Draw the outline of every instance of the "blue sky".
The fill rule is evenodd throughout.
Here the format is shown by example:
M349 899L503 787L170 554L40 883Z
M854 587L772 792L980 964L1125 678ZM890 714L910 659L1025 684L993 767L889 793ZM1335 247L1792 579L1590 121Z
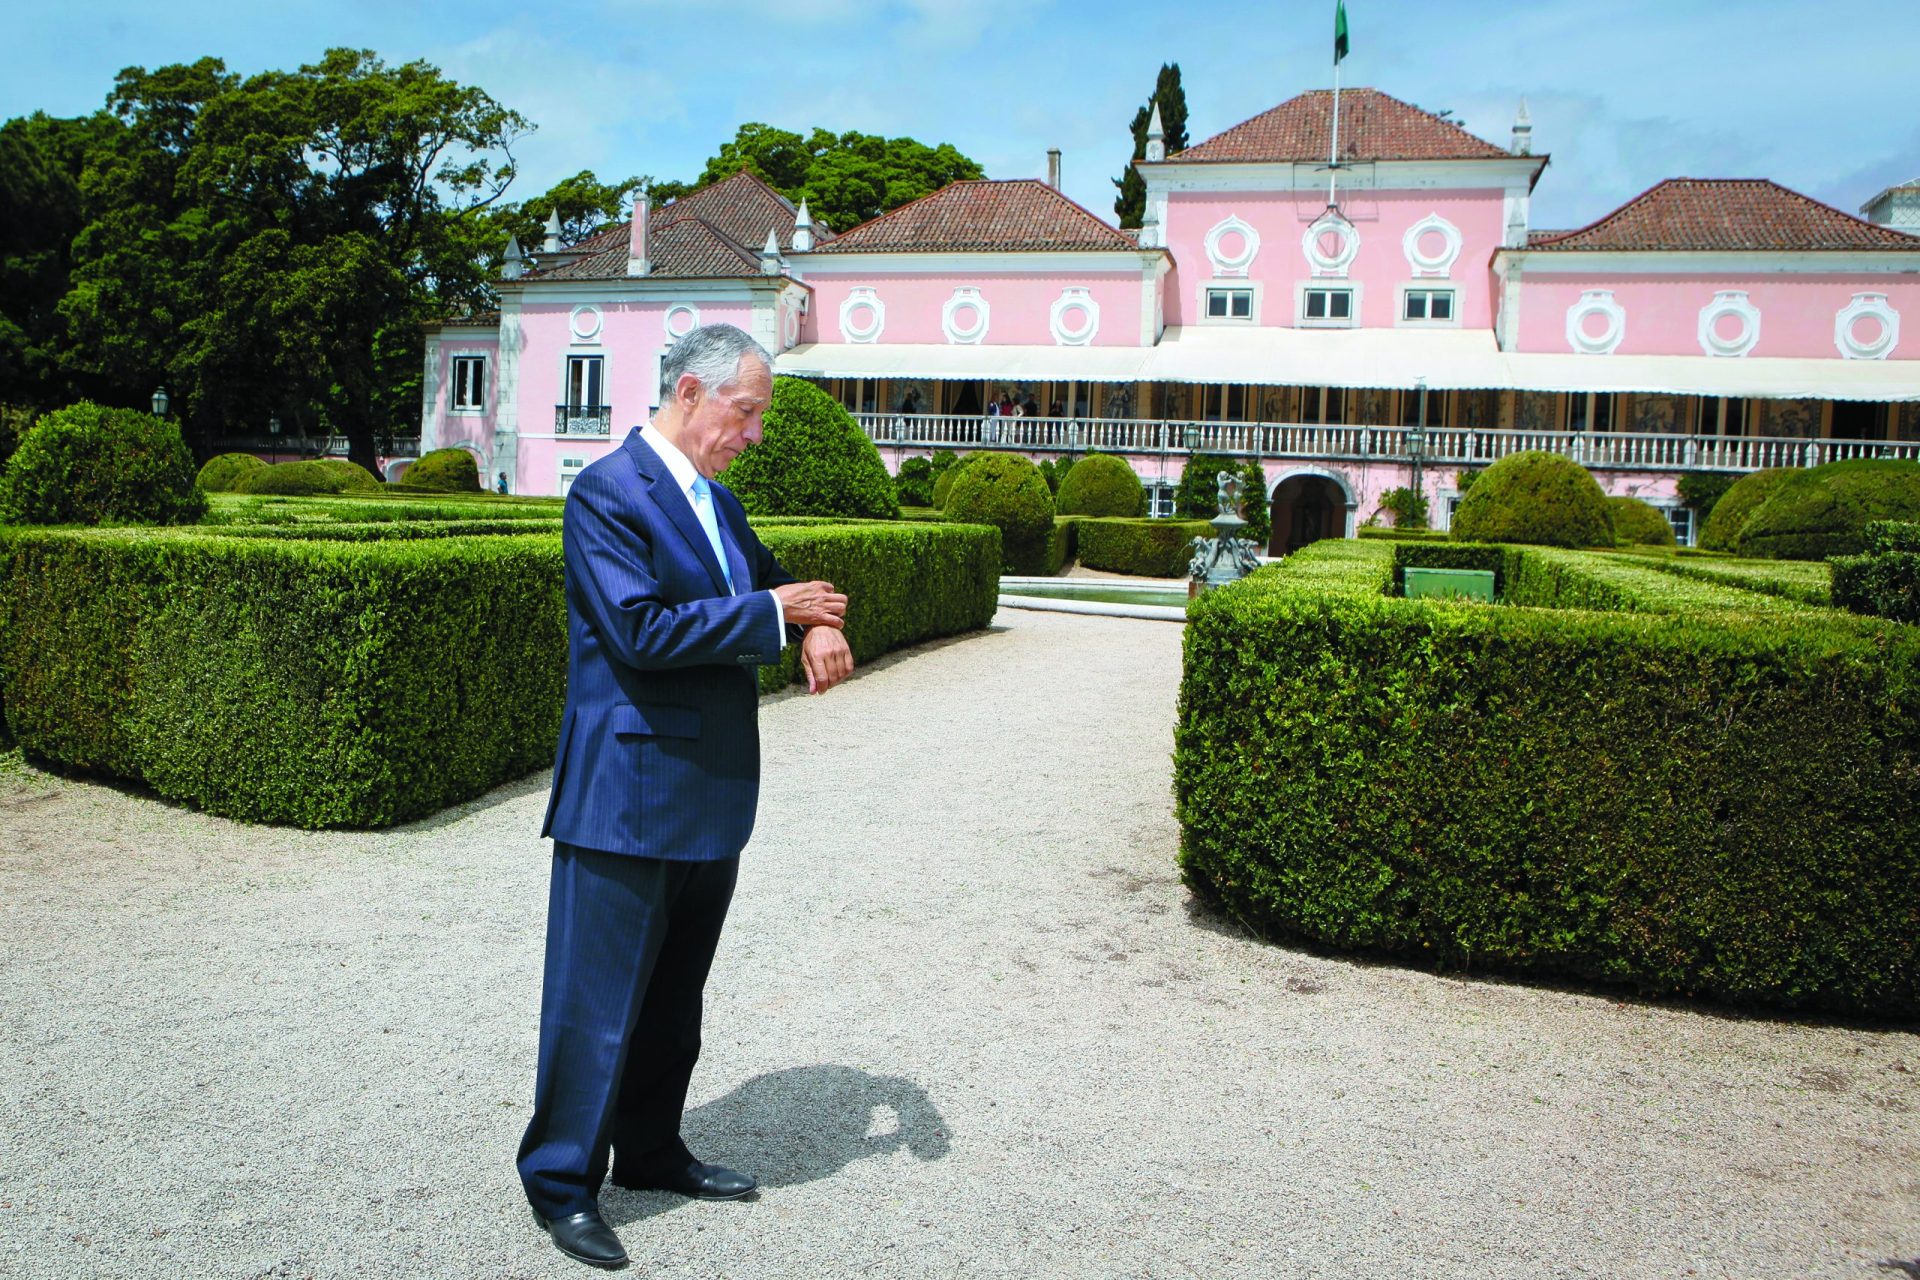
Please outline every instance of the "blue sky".
M582 0L566 5L339 0L328 3L103 0L66 6L18 6L0 45L0 118L26 113L78 114L100 106L117 70L217 55L238 72L299 65L332 44L372 48L392 62L422 57L528 115L540 130L518 147L522 198L577 170L688 178L741 121L758 120L804 131L814 125L952 142L997 177L1042 176L1049 145L1063 149L1066 193L1111 218L1111 184L1127 157L1126 125L1163 60L1181 64L1195 142L1306 89L1329 85L1332 0L1052 3L1047 0L738 0L726 6L654 0ZM1858 0L1846 6L1757 0L1711 3L1653 0L1414 3L1348 0L1353 50L1342 71L1345 85L1370 85L1431 109L1451 108L1474 133L1505 146L1519 97L1530 103L1536 148L1554 158L1536 193L1535 227L1580 226L1664 177L1769 177L1851 211L1887 185L1920 176L1920 5L1911 0Z

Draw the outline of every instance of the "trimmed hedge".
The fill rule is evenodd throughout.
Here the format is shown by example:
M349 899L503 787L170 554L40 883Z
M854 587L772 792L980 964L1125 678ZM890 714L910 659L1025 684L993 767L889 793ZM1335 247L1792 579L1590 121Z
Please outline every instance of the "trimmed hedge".
M953 460L944 466L940 465L941 453L934 454L935 477L932 492L932 507L938 510L944 510L951 492L951 487L965 468L973 462L993 455L986 452L977 452L958 457L948 454Z
M445 492L478 493L482 491L477 460L468 450L454 447L431 450L408 466L397 483L397 488Z
M382 826L423 816L551 763L564 695L566 626L560 537L496 526L493 536L417 536L405 525L366 530L337 524L300 530L313 540L195 531L0 529L0 701L18 744L55 768L135 780L170 798L243 820L321 827ZM851 595L846 636L863 660L903 644L986 625L997 604L998 535L982 527L876 524L773 527L762 536L796 576L828 578ZM793 678L798 650L790 650L779 667L762 670L763 688Z
M1832 589L1833 574L1826 563L1802 561L1763 561L1716 559L1701 557L1679 556L1648 561L1664 571L1707 582L1779 596L1806 604L1820 606L1836 603Z
M262 459L250 453L230 452L214 456L200 468L196 481L200 488L207 493L237 491L246 476L269 465Z
M1613 496L1606 499L1612 521L1616 543L1625 546L1677 547L1677 541L1671 523L1664 514L1642 499L1628 496Z
M1908 624L1920 624L1920 523L1883 521L1870 523L1865 529L1866 551L1861 555L1831 559L1832 593L1835 604L1861 614L1875 615Z
M1089 518L1080 520L1076 533L1079 561L1086 568L1146 577L1185 578L1194 553L1191 543L1194 537L1213 537L1212 526L1205 521L1157 519Z
M1451 536L1448 532L1430 529L1403 529L1392 526L1372 526L1362 525L1356 529L1356 537L1362 539L1396 542L1400 541L1423 542L1446 542Z
M1544 451L1523 451L1501 459L1482 472L1462 499L1452 519L1452 537L1467 541L1517 543L1574 547L1613 546L1614 536L1604 493L1592 475L1572 460Z
M1077 559L1078 553L1077 529L1084 517L1072 516L1056 516L1048 542L1042 568L1043 573L1050 576L1059 574L1069 565Z
M239 492L249 494L291 496L304 496L381 491L384 487L380 480L359 464L344 459L314 459L273 464L248 473L241 479Z
M1000 531L1004 571L1017 574L1044 574L1054 517L1052 496L1034 463L1019 454L985 453L976 455L948 473L956 476L948 495L944 512L951 521L991 525Z
M1865 547L1865 525L1878 520L1920 520L1920 461L1852 460L1790 473L1747 520L1738 534L1736 549L1741 556L1772 559L1815 560L1857 553Z
M0 523L47 525L74 524L182 524L196 521L206 508L206 497L197 485L193 459L176 423L134 410L108 408L87 400L40 417L24 435L0 478Z
M335 495L276 495L222 494L214 496L200 524L224 528L259 525L285 526L313 523L349 523L419 521L548 521L561 519L564 507L563 499L512 498L483 494L432 494L395 489Z
M1920 1000L1920 632L1823 610L1615 614L1399 600L1387 596L1391 547L1324 541L1190 607L1174 763L1185 880L1256 930L1443 967L1568 977L1739 1002L1913 1016ZM1518 578L1550 559L1567 583L1599 565L1686 586L1686 581L1620 556L1517 548Z
M934 472L930 459L922 457L912 457L902 461L894 478L896 497L902 508L910 506L923 508L931 506L934 481Z
M1796 469L1788 468L1768 468L1740 477L1718 497L1702 526L1697 540L1700 549L1727 552L1734 551L1742 528L1751 516Z
M847 410L819 387L795 377L776 377L760 443L740 454L719 476L751 515L820 515L875 519L895 519L900 506L893 482L878 451Z
M1090 454L1073 463L1058 487L1056 510L1063 515L1081 515L1097 517L1139 517L1145 514L1146 497L1144 488L1131 465L1118 456L1106 454Z

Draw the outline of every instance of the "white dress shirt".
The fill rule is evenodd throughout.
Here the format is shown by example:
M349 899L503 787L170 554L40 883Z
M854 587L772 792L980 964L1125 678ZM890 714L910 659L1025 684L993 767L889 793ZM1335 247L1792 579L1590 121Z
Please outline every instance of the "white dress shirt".
M659 455L689 503L697 511L694 485L699 473L696 467L677 446L667 439L650 421L641 428L641 439ZM766 593L772 598L776 612L776 620L783 638L785 634L784 610L777 594L770 590ZM717 504L715 514L717 522Z

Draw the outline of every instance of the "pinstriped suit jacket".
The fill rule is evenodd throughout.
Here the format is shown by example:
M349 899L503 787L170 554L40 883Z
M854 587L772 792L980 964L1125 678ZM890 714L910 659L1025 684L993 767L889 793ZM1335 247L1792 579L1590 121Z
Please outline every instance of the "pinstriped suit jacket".
M568 688L543 834L569 844L616 854L676 860L715 860L738 855L752 831L760 779L756 667L773 661L802 628L781 628L769 588L793 582L750 528L738 499L717 482L712 487L715 511L730 547L736 594L731 594L705 531L665 464L635 429L618 449L586 468L573 483L564 511L563 538L569 625Z

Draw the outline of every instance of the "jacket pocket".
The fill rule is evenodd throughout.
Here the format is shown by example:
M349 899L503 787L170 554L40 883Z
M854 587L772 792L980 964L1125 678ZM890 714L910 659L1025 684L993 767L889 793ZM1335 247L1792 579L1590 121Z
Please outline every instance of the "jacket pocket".
M666 704L645 704L615 703L611 710L608 723L615 736L662 736L694 739L701 736L701 713L695 708Z

